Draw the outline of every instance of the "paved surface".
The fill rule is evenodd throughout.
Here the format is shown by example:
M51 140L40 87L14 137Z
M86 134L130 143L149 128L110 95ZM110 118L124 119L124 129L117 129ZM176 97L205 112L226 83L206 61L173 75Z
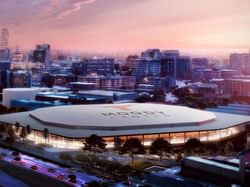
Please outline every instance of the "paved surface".
M22 182L14 178L9 176L3 172L1 170L0 172L0 186L7 187L29 187L29 186Z
M39 172L48 176L51 177L56 178L54 179L59 180L58 177L61 173L62 174L65 176L65 179L59 179L67 183L69 183L67 177L69 174L73 174L77 176L77 184L72 184L75 186L81 186L81 184L83 184L87 182L90 182L94 180L101 180L95 176L92 176L85 173L81 171L77 171L71 172L68 168L62 167L58 165L48 162L23 154L20 154L21 160L21 162L13 162L13 160L14 156L11 155L12 151L7 149L0 148L0 153L5 153L7 156L3 159L6 161L11 162L15 164L20 164L24 167L29 168L34 165L38 167L37 172ZM50 168L54 168L56 171L57 172L53 173L48 172L49 167Z

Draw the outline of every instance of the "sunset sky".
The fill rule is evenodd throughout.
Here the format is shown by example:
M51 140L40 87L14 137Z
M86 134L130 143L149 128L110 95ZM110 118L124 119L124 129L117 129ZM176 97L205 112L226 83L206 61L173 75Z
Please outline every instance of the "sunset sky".
M34 48L35 43L50 43L53 49L80 50L101 50L105 51L120 50L139 50L149 48L160 48L164 49L175 48L186 50L199 49L207 50L212 49L243 49L247 50L250 46L250 0L0 0L0 28L7 27L10 31L10 46L14 48L17 44L22 48L28 49Z

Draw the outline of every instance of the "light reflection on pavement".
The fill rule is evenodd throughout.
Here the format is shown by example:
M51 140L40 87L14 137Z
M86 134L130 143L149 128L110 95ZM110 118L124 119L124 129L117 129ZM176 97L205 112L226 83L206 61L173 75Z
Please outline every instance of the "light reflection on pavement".
M14 164L17 164L30 169L32 165L33 166L37 166L37 170L36 171L43 174L56 179L56 180L60 180L73 186L80 186L85 183L88 182L95 180L99 181L101 179L94 176L89 175L83 172L76 171L74 172L70 172L68 168L63 167L56 164L44 161L31 156L26 155L21 153L19 154L21 158L21 162L16 162L12 160L16 157L12 155L12 153L13 151L6 149L0 148L0 153L5 153L7 156L2 159L9 162L10 162ZM66 177L70 174L72 174L76 175L77 179L77 184L74 184L68 181L68 177ZM55 169L55 173L48 172L49 167L50 168L54 168ZM58 179L58 176L61 174L65 175L65 179Z

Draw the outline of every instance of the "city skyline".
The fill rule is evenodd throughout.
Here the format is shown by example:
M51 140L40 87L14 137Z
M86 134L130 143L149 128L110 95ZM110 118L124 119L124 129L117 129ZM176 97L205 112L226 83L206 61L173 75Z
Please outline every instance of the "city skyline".
M71 50L86 50L110 52L113 51L125 51L140 50L148 48L163 48L161 49L176 48L187 52L198 51L203 52L216 51L221 53L236 50L245 51L249 48L250 38L247 32L250 28L250 14L248 10L250 2L246 0L232 0L228 1L224 0L218 2L214 0L203 2L193 0L186 2L182 0L173 1L159 0L155 1L149 0L129 0L125 1L105 0L74 0L70 1L66 0L39 0L35 1L27 0L5 0L0 2L0 6L1 16L0 21L1 27L7 27L10 31L10 47L20 46L21 48L28 49L33 48L36 43L50 43L54 49Z

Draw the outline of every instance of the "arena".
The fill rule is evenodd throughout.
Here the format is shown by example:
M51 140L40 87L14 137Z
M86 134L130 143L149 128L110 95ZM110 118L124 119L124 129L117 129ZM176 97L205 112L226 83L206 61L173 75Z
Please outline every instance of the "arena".
M19 122L21 126L26 126L29 124L33 130L31 135L27 138L36 143L44 143L43 132L46 127L50 133L49 142L53 147L61 147L73 149L77 149L83 146L83 140L93 134L104 137L108 146L112 148L115 137L119 137L123 140L133 137L139 138L145 146L150 145L152 141L159 137L166 139L172 144L183 144L189 139L193 137L199 138L202 142L217 141L224 139L228 139L244 131L246 126L250 121L250 116L203 111L182 106L167 105L146 103L148 104L128 103L124 104L85 105L71 105L43 108L27 112L8 114L0 116L0 123L11 125Z

